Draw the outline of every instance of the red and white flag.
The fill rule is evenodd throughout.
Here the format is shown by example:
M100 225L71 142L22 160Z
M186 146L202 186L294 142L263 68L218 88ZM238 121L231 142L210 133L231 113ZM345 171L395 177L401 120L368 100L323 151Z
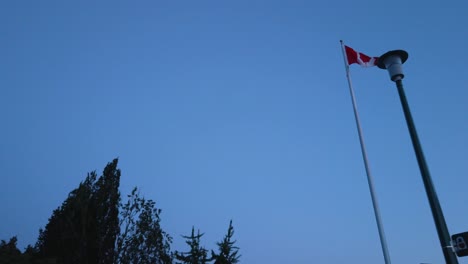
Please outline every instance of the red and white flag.
M371 57L365 54L358 52L351 48L347 46L345 46L344 45L346 54L347 60L348 65L352 65L350 64L356 63L362 66L363 67L369 67L376 66L378 62L378 57Z

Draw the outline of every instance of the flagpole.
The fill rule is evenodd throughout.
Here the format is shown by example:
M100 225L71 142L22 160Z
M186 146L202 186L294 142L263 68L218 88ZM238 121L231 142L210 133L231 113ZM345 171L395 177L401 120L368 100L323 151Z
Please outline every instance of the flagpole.
M367 152L365 147L360 120L357 109L357 105L349 71L349 67L345 50L344 44L342 40L340 40L343 56L347 79L351 98L355 119L358 132L361 150L366 172L368 184L371 196L374 212L379 234L380 241L384 257L385 263L390 264L391 263L384 230L374 186L373 178L371 173L367 156Z

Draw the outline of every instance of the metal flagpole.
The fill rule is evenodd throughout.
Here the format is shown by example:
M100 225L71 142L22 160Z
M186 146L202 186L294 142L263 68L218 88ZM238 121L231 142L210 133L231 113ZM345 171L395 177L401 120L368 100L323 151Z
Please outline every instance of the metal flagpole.
M356 101L354 92L349 72L349 67L345 50L344 45L342 40L340 40L342 50L343 54L344 62L349 88L351 98L353 107L356 124L358 132L362 155L364 162L367 178L369 188L371 196L375 217L377 224L380 240L385 262L387 264L391 263L384 230L379 208L378 204L375 190L373 180L370 169L363 137L362 132L359 115L358 114Z

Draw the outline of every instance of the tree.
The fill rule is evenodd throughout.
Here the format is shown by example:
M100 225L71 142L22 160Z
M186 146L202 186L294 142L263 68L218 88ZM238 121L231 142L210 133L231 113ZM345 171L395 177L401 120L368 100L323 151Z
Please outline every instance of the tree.
M146 264L171 264L173 259L170 250L170 245L172 238L165 232L161 229L160 222L160 216L161 210L155 207L155 202L151 200L147 200L140 196L136 187L128 197L128 201L121 205L122 210L120 220L121 232L117 240L117 259L116 263L127 264L135 263Z
M79 187L71 192L66 200L53 213L44 229L40 231L39 237L36 246L40 258L53 259L58 263L99 263L91 256L98 256L95 252L97 247L96 243L97 235L96 219L93 211L95 207L91 203L91 198L93 191L93 186L96 180L96 174L93 172L88 175L84 182L80 183Z
M56 264L56 261L52 259L37 259L37 250L33 246L29 245L27 247L23 253L17 248L17 240L16 236L10 238L8 243L2 239L0 242L0 264Z
M207 257L208 250L200 245L200 240L203 235L203 232L201 235L199 229L196 236L192 226L192 231L190 236L181 236L186 239L186 243L190 246L190 252L183 253L175 252L175 256L178 261L183 261L178 264L205 264L212 260Z
M96 182L91 204L95 206L97 239L97 255L98 263L106 264L109 263L113 263L116 258L116 253L115 246L117 238L120 232L119 219L120 194L119 190L121 171L117 167L118 160L114 158L113 162L108 164L103 171L103 176L99 178Z
M58 263L82 264L93 263L112 263L115 258L115 242L119 231L118 208L120 200L120 194L118 190L120 181L120 170L116 168L119 160L115 159L110 163L108 163L98 180L95 172L88 173L87 177L76 189L71 192L66 200L53 213L44 229L40 231L39 237L36 246L40 258L54 260Z
M216 264L239 263L238 249L232 240L234 232L231 221L229 226L228 233L222 242L217 243L220 253L211 252L213 257L208 258L208 250L201 246L200 241L203 235L192 226L191 236L182 236L191 249L187 253L171 252L172 237L161 228L160 209L156 208L156 203L152 200L148 200L140 195L137 188L133 189L126 202L122 204L119 189L121 173L117 166L119 160L115 159L108 164L99 178L95 172L89 173L76 189L72 190L61 206L54 210L46 226L39 231L39 237L34 248L29 246L23 254L22 263L43 264L105 264L109 263L126 264L172 264L175 259L180 264L205 264L214 260ZM16 237L8 243L4 242L0 243L0 254L18 256L18 251L13 250L16 246Z
M21 263L22 259L21 252L17 247L17 237L15 236L11 238L10 239L8 243L4 240L1 240L0 245L0 263L2 264L15 263Z
M226 235L222 241L217 243L219 253L214 253L216 252L212 251L212 257L215 261L214 264L232 264L239 263L240 255L238 255L239 249L237 246L233 246L236 242L236 240L232 240L232 238L234 234L234 229L232 225L232 220L231 220L229 225L227 234Z

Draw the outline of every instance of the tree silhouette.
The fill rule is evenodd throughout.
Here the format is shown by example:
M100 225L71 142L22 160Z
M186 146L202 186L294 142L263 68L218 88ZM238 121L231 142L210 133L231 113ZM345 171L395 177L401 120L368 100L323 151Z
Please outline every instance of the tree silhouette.
M199 229L196 236L195 234L194 227L192 227L192 231L190 236L181 236L186 239L186 243L190 246L190 252L183 253L175 252L175 256L178 261L183 261L178 264L205 264L212 260L207 258L208 251L200 245L200 240L203 235L202 233L201 235Z
M128 197L128 201L122 205L121 217L120 220L121 232L117 240L117 259L116 263L127 264L137 263L146 264L172 264L172 255L170 251L170 245L172 238L160 228L160 216L161 210L155 207L155 202L151 200L146 200L140 196L136 187L132 192Z
M15 263L20 263L22 260L21 251L17 249L17 237L15 236L11 238L10 239L8 243L4 240L0 240L0 264Z
M113 162L107 164L102 175L97 179L97 174L94 172L89 173L84 181L80 183L79 187L72 191L62 205L54 211L47 224L44 230L40 230L38 241L36 245L39 257L54 260L58 263L82 264L93 263L112 263L115 258L115 243L119 230L118 209L120 198L119 190L120 172L117 168L118 160L114 158Z
M103 176L98 179L95 185L95 188L92 203L96 208L96 212L97 242L97 258L101 264L112 263L116 258L115 243L120 232L119 221L119 212L120 194L118 190L119 188L121 172L117 167L118 160L114 158L113 162L108 164L103 171Z
M14 263L23 264L105 264L109 263L124 264L170 264L174 263L181 264L206 264L214 260L214 264L233 264L239 262L239 248L235 245L236 241L232 239L234 231L231 221L226 235L222 241L217 243L218 252L211 251L211 258L208 258L208 250L201 246L200 240L203 235L198 229L196 235L194 226L190 236L182 236L190 248L189 252L181 253L177 251L171 252L172 237L161 228L160 221L161 209L156 208L156 203L152 200L146 199L140 195L136 186L132 191L126 202L122 204L119 189L121 173L117 166L119 161L115 159L104 168L102 176L98 176L95 172L90 172L77 188L71 191L63 203L53 212L44 228L39 230L39 237L34 247L28 245L23 254L17 247L17 237L12 237L8 242L0 240L0 264Z
M232 220L231 220L228 228L228 232L227 233L222 241L217 243L219 253L215 253L214 251L210 252L212 253L212 257L215 261L214 264L232 264L239 263L240 255L238 255L239 249L238 247L233 245L236 243L236 240L232 240L232 238L234 234L234 229L232 225Z

